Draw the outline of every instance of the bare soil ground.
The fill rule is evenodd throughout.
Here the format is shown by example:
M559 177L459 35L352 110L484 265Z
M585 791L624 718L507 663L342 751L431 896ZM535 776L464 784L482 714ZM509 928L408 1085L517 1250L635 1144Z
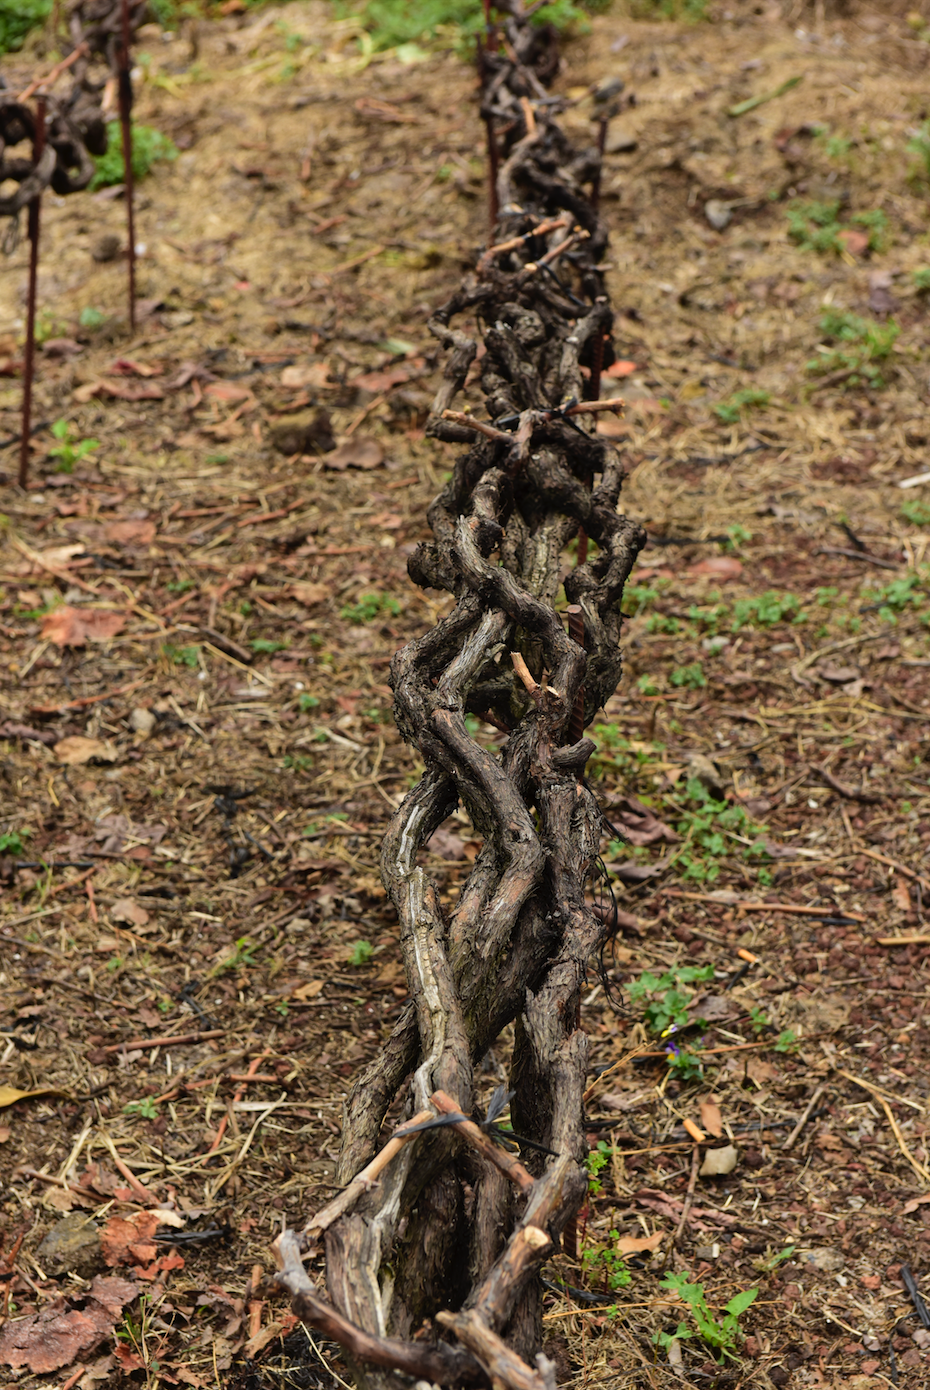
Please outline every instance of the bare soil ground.
M123 203L108 194L45 199L40 293L44 321L32 484L14 488L16 444L7 444L0 621L0 727L6 844L0 905L3 1086L40 1094L14 1101L0 1090L0 1207L4 1220L5 1384L333 1386L339 1350L308 1339L270 1283L269 1243L283 1220L295 1226L330 1194L343 1098L354 1074L387 1036L407 992L376 866L380 833L418 769L391 725L390 654L443 610L409 583L404 567L453 452L421 432L440 367L424 319L458 283L484 235L483 153L471 70L449 52L406 66L395 54L360 57L357 26L310 2L186 26L172 41L146 30L136 116L173 136L182 152L140 185L142 325L132 340L125 327L124 264L91 259L102 233L123 237ZM617 1306L552 1289L545 1325L565 1385L926 1386L930 1340L901 1281L904 1264L930 1295L928 1002L928 489L897 484L926 470L927 318L918 272L929 264L927 162L908 146L925 115L928 47L906 5L730 4L704 25L632 20L619 3L564 49L563 92L620 75L630 103L612 128L603 194L613 230L612 289L628 414L615 429L630 465L625 504L651 534L627 602L626 679L601 719L592 771L620 834L603 849L624 925L608 964L614 1008L593 970L583 1015L597 1065L588 1115L599 1180L579 1229L579 1262L558 1258L546 1275ZM658 1276L687 1270L715 1311L748 1288L760 1290L721 1362L696 1334L669 1352L653 1338L693 1319ZM626 982L708 966L713 978L681 986L678 1038L647 1029L663 991L630 996ZM429 861L451 896L478 843L464 818L435 836ZM4 354L17 358L25 279L25 247L0 264ZM833 250L791 240L787 207L837 200ZM100 445L66 474L45 453L60 418ZM704 1127L703 1154L733 1146L734 1168L696 1181L686 1120ZM34 51L2 61L14 91L46 60ZM0 388L3 437L18 432L19 381ZM625 1287L619 1239L661 1235L657 1250L632 1254ZM799 77L798 84L739 116L727 110ZM868 355L892 322L901 330L885 356ZM506 1073L504 1043L489 1061L489 1086ZM42 1243L66 1215L72 1244ZM583 101L565 119L589 124Z

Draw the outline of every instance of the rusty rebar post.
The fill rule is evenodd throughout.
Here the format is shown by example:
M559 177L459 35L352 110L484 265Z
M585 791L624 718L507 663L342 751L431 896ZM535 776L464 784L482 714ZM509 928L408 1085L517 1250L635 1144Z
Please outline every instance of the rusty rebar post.
M39 253L41 191L30 200L28 208L28 237L30 245L27 298L27 317L23 380L20 461L18 477L19 486L25 488L28 480L31 425L32 391L34 371L37 276ZM46 105L44 97L38 97L36 103L35 130L33 142L33 164L37 167L45 147L45 129Z
M118 54L118 82L127 220L128 249L127 253L129 317L131 331L135 333L136 323L135 260L134 202L134 185L132 165L132 139L131 114L133 97L131 79L130 46L130 0L121 0L121 36Z

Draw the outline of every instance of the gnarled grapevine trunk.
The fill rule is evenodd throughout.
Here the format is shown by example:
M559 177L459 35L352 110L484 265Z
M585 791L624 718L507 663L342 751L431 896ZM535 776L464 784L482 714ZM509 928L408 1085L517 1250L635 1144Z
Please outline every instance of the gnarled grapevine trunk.
M397 912L411 1000L386 1046L356 1083L346 1109L338 1180L351 1185L297 1237L288 1232L277 1242L281 1276L301 1315L345 1344L364 1385L398 1384L394 1370L450 1385L493 1377L509 1386L542 1388L555 1382L544 1357L530 1364L541 1343L537 1276L586 1192L582 1105L587 1053L579 1018L580 991L606 929L584 899L598 856L603 821L583 771L594 746L582 729L618 685L622 589L644 538L641 528L617 512L623 469L614 447L593 432L598 402L584 402L584 364L596 385L612 321L599 268L607 234L585 192L600 170L597 150L573 150L532 62L547 46L515 1L508 9L501 51L484 51L482 116L501 137L494 240L454 298L435 312L429 328L450 353L428 431L437 437L470 445L428 513L434 540L420 546L408 564L414 583L451 592L456 604L435 628L397 653L391 668L397 726L422 755L426 772L393 817L382 851L382 876ZM535 1144L524 1165L466 1119L476 1107L475 1067L506 1025L516 1020L511 1111L515 1130ZM453 909L447 912L416 855L445 818L461 804L484 843ZM454 324L465 313L475 319L486 350L479 365L487 419L450 410L478 353L478 343ZM409 1121L375 1158L382 1121L400 1092L419 1119L442 1115L452 1127L424 1129ZM303 1275L297 1252L325 1236L330 1308ZM501 751L485 749L469 731L469 713L507 732ZM573 569L566 551L577 537L580 561L591 540L597 549ZM572 610L571 636L556 603L562 585ZM430 1318L438 1325L434 1341L411 1340Z

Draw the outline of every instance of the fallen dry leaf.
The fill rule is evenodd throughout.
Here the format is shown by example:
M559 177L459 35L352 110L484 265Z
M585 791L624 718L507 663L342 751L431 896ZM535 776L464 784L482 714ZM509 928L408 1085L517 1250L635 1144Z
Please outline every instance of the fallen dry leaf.
M111 1334L124 1307L137 1298L138 1288L133 1282L116 1277L96 1276L87 1294L80 1294L80 1308L75 1307L69 1299L59 1298L39 1312L6 1324L0 1333L0 1361L12 1367L28 1366L33 1373L47 1373L69 1365L83 1352L92 1350Z
M293 998L303 1002L316 997L323 991L325 981L320 980L312 980L297 988L293 993Z
M281 376L281 385L288 389L322 388L329 385L329 369L325 362L292 365L283 369Z
M293 586L292 594L296 601L306 606L314 606L329 597L332 591L330 586L320 583L298 583Z
M60 740L53 748L59 763L73 766L82 765L94 760L111 763L116 761L119 755L114 745L99 739L75 735Z
M725 581L739 578L743 571L743 564L733 556L711 556L688 568L688 574L695 576L710 576L721 581Z
M128 615L125 611L97 609L78 609L65 604L44 615L40 637L60 646L83 646L87 640L102 642L109 640L120 632L125 625Z
M126 922L141 928L150 922L150 915L145 908L130 898L122 898L113 903L109 910L109 915L114 922Z
M721 1148L708 1150L705 1154L703 1162L698 1175L702 1177L725 1175L733 1171L737 1165L739 1157L738 1150L732 1145L728 1145Z
M146 378L163 374L164 369L161 364L142 363L132 359L118 358L110 368L110 375L119 376L137 376Z
M664 1237L663 1232L656 1232L650 1236L644 1237L622 1236L615 1243L617 1251L625 1255L638 1253L649 1250L655 1250L661 1243Z
M628 376L635 372L638 368L637 364L631 361L619 359L610 364L612 365L603 372L603 376L616 379Z
M156 526L154 522L142 519L115 520L104 527L104 537L119 544L130 544L134 542L144 545L150 544L154 541L156 533Z
M911 1214L924 1205L930 1204L930 1192L922 1195L912 1198L907 1201L902 1209L902 1214Z
M824 663L816 668L814 674L826 681L836 684L845 684L857 680L861 674L860 668L852 666L836 666L829 663Z
M37 553L37 558L46 566L52 569L66 567L70 560L85 553L85 547L83 543L73 543L66 545L50 548Z
M837 240L842 243L845 249L850 255L858 257L864 255L869 248L871 234L867 231L851 228L846 228L837 233Z
M714 1137L721 1137L723 1133L722 1116L718 1104L711 1098L706 1098L701 1101L699 1105L702 1127Z
M218 381L209 384L203 388L205 395L226 404L237 404L254 400L253 392L248 388L223 381Z
M636 847L644 847L663 840L669 843L679 843L680 837L670 826L658 819L652 811L635 797L624 797L611 812L611 818L625 841Z
M631 432L631 427L628 422L603 412L597 418L597 434L610 439L626 438Z
M351 380L350 386L376 394L380 394L390 390L393 386L407 382L424 366L423 359L414 359L413 361L380 371L374 371L363 374Z
M909 912L912 907L909 888L905 880L899 877L896 881L891 893L892 899L896 907L905 912Z
M0 1108L6 1108L22 1100L42 1097L48 1095L61 1095L65 1093L54 1087L23 1091L7 1085L0 1085Z
M97 380L78 387L72 393L73 399L79 403L87 403L96 396L133 402L145 400L159 400L164 398L165 392L163 388L153 383L137 382L122 380Z
M342 471L350 467L362 469L374 469L382 463L384 456L380 443L371 436L355 436L341 445L335 450L326 455L325 468L337 471Z
M111 1215L100 1233L100 1247L106 1264L111 1267L128 1264L137 1265L149 1264L157 1254L157 1247L153 1239L158 1223L158 1216L153 1211L138 1211L131 1217Z

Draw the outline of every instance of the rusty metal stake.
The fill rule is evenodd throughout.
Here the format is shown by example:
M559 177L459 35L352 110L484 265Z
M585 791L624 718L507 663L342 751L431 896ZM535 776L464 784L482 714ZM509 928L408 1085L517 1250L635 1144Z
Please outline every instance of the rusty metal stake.
M131 80L130 47L130 0L122 0L121 12L122 26L121 38L118 54L118 79L119 101L125 180L125 194L127 211L129 316L131 332L135 332L136 322L134 205L134 188L132 164L132 141L131 112L133 98Z
M20 461L18 481L20 487L25 488L28 481L32 398L35 345L36 290L39 251L41 191L29 203L27 224L30 247L27 299L27 322L23 382ZM33 141L33 163L37 167L45 147L46 102L42 96L36 99L35 131Z

